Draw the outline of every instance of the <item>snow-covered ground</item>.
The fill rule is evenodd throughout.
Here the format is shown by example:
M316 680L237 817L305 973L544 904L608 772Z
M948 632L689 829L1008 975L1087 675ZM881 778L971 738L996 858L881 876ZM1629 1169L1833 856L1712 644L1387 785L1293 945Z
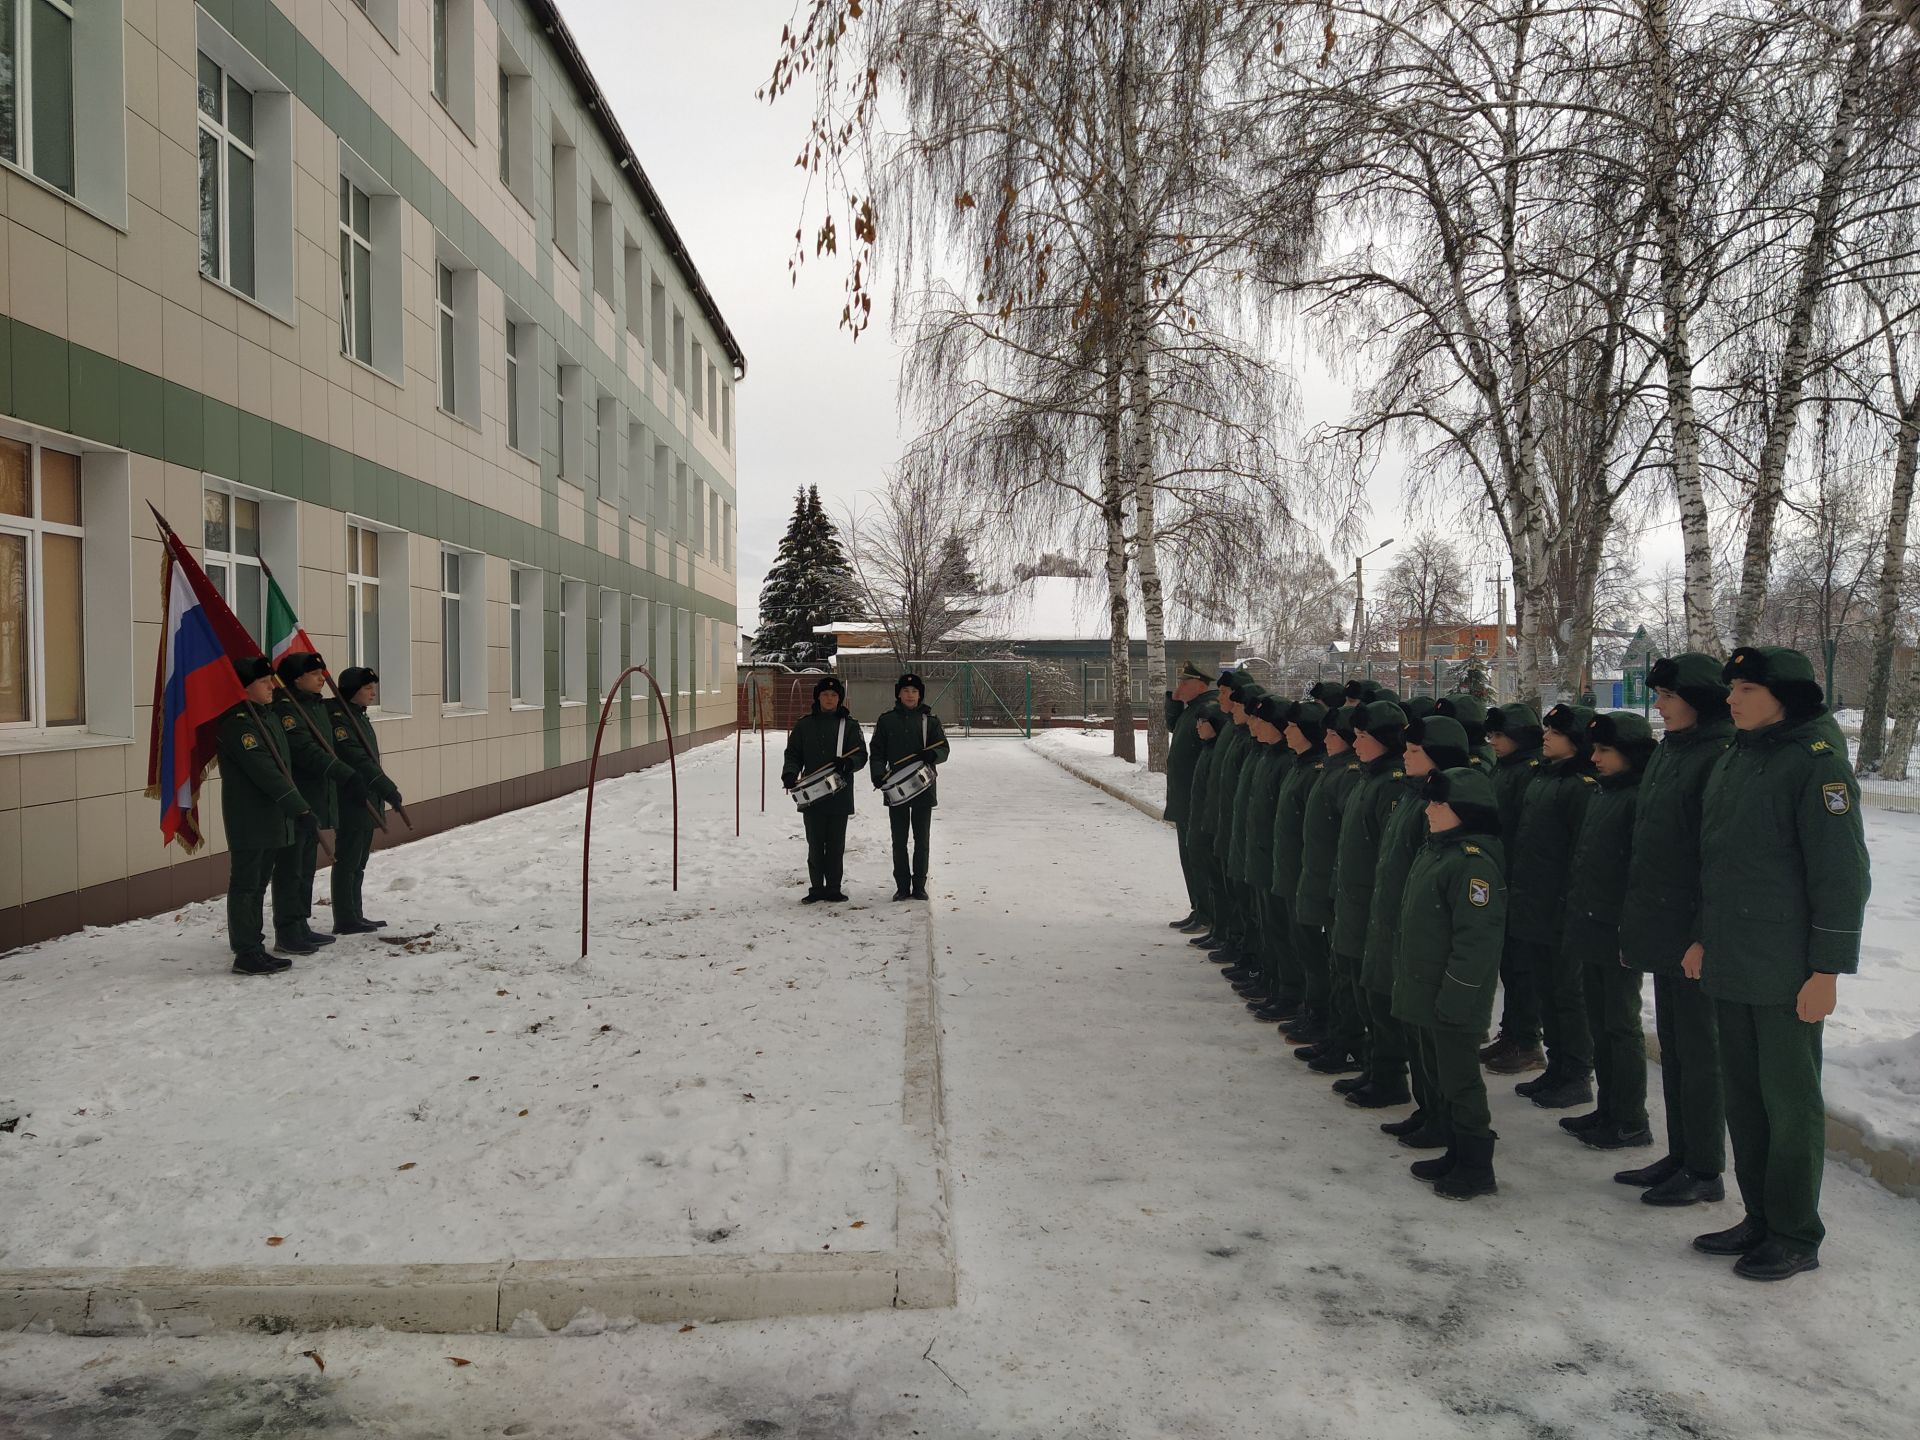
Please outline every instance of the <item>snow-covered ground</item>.
M956 1309L621 1330L585 1316L569 1340L344 1332L167 1340L0 1336L0 1435L19 1440L166 1440L171 1437L607 1440L898 1440L1236 1440L1277 1434L1316 1440L1462 1440L1466 1437L1911 1440L1920 1403L1913 1297L1920 1289L1920 1210L1843 1168L1829 1166L1824 1209L1831 1232L1820 1272L1767 1289L1687 1250L1687 1237L1736 1218L1735 1203L1679 1213L1651 1210L1607 1178L1617 1161L1570 1142L1547 1115L1497 1088L1501 1194L1469 1205L1446 1205L1404 1174L1409 1156L1305 1071L1162 923L1177 910L1179 881L1166 828L1065 774L1016 741L957 743L935 825L934 914L961 1293ZM563 1188L535 1197L564 1207Z
M1826 1095L1830 1112L1852 1123L1871 1143L1920 1156L1920 815L1890 812L1868 804L1863 811L1874 874L1858 976L1842 982L1840 1007L1828 1023L1825 1045ZM1029 744L1068 770L1116 788L1155 807L1164 805L1165 778L1146 771L1144 742L1136 765L1111 755L1111 734L1106 731L1052 730L1038 733ZM1647 987L1647 1026L1653 1024L1651 987Z
M365 903L391 926L380 938L345 939L275 978L230 976L222 902L50 943L0 959L0 1120L19 1119L0 1139L0 1269L71 1265L451 1262L889 1248L894 1242L895 1180L906 1138L900 1120L907 954L924 955L924 909L893 905L878 799L864 795L847 872L854 904L800 908L806 859L798 815L774 782L763 820L751 749L744 838L733 837L734 747L710 745L681 761L681 889L669 890L669 785L665 767L602 784L594 808L593 949L579 956L580 795L374 855Z

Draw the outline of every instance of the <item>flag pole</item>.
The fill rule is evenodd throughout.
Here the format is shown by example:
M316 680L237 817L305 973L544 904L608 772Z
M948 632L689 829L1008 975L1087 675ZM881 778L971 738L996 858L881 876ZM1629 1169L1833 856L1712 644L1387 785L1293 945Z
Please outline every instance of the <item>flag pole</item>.
M250 697L243 694L243 700L255 722L261 728L262 738L268 741L266 747L285 780L298 793L299 787L290 767L273 744L266 717L257 704ZM172 528L150 500L148 506L164 536L184 545ZM316 834L318 850L331 862L335 854L322 834ZM229 618L233 620L236 628L244 634L244 627L240 627L229 609ZM224 604L216 594L213 598Z
M323 668L323 675L329 688L359 735L362 744L372 755L377 749L364 724L340 690L330 669ZM369 797L364 802L379 828L384 832L389 828ZM261 558L259 563L268 580L278 589L277 582L265 559ZM393 807L410 829L414 828L410 818L402 806ZM334 753L329 743L329 753ZM284 589L281 593L284 600Z

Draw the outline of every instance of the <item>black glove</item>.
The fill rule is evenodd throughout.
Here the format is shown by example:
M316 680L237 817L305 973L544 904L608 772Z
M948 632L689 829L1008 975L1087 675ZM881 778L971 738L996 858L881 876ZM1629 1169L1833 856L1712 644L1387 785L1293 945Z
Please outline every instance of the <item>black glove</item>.
M864 766L864 762L855 758L849 758L840 762L839 767L840 772L849 779L855 776Z
M395 788L390 787L387 802L391 806L396 809L403 808L403 798L400 792Z
M781 782L784 789L791 791L798 776L793 772L785 772L782 776Z
M320 833L320 827L317 817L313 811L307 810L296 817L296 828L300 835L305 838L317 839Z

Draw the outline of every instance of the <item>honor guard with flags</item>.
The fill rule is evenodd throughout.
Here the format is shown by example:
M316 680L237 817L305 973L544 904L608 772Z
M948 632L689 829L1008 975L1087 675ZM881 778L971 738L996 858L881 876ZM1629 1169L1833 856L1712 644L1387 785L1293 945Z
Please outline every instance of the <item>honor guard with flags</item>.
M353 780L339 782L335 861L330 872L334 935L365 934L384 928L386 921L368 919L363 907L362 888L376 828L381 825L384 806L402 807L402 794L381 767L376 735L368 719L369 708L379 703L379 675L368 667L352 666L339 679L338 698L325 702L336 756L354 772Z
M319 820L293 778L290 733L274 710L274 674L266 658L257 656L232 663L245 692L243 702L232 707L221 722L218 739L222 778L222 814L229 852L228 925L236 974L268 975L291 968L291 961L265 953L262 910L270 880L276 881L295 852L315 846L319 839ZM276 948L303 955L313 953L311 946L280 944Z
M334 720L321 693L325 683L325 664L320 654L304 651L287 651L274 668L285 690L275 701L274 712L282 727L298 787L319 823L276 859L272 885L276 948L295 955L310 954L322 946L334 944L334 936L317 934L311 927L312 885L317 869L318 829L336 829L339 812L338 785L355 780L355 771L338 757L333 748Z

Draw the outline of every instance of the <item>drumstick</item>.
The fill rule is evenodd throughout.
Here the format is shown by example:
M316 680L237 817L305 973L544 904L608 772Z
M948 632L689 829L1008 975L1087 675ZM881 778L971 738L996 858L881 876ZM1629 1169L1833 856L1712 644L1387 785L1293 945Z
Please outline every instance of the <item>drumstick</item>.
M866 747L862 746L847 751L827 763L832 766L858 753L864 753ZM799 779L808 779L824 771L828 767L822 766ZM785 787L790 790L797 788L798 780L795 785Z
M937 744L925 746L918 750L889 763L888 770L889 775L908 762L922 755L929 753L932 749L939 748Z

